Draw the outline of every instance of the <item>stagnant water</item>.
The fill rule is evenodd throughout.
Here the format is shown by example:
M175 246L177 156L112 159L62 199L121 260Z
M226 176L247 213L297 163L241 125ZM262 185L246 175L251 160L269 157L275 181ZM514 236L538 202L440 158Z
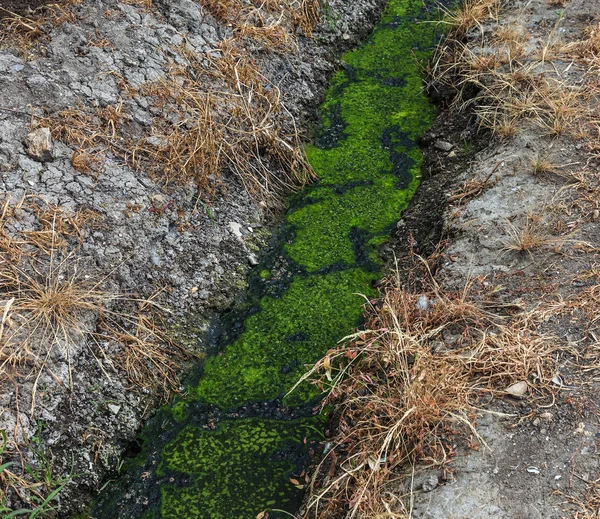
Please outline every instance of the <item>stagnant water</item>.
M327 417L312 415L317 394L314 386L305 382L290 396L283 398L307 368L361 322L363 295L374 296L373 283L383 275L379 251L418 185L422 155L415 142L433 121L434 111L423 93L417 61L426 61L434 40L436 9L423 6L423 0L391 0L371 38L360 48L343 56L345 67L333 79L322 107L323 128L306 152L320 180L292 198L276 242L253 275L246 307L229 318L225 336L232 340L202 365L187 387L186 393L160 412L142 432L143 451L127 464L123 476L104 491L91 513L94 518L251 519L264 510L282 509L292 513L298 508L304 491L289 480L297 480L322 437ZM280 512L271 512L270 518L282 516Z

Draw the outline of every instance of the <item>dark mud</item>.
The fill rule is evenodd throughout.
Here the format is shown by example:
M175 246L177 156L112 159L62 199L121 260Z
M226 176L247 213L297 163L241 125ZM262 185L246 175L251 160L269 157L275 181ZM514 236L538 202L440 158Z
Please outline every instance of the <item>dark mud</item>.
M47 4L52 3L47 0L0 0L0 19L6 17L10 16L13 14L25 15L29 14L36 9Z

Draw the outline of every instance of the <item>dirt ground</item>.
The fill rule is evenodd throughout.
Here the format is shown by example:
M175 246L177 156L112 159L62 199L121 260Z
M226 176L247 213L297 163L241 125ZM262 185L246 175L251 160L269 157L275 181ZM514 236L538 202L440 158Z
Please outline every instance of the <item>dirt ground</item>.
M595 273L600 235L595 194L582 204L581 193L573 189L572 173L584 170L595 180L599 158L586 142L590 136L549 135L534 124L520 123L515 134L504 138L480 127L481 119L468 108L457 114L447 107L452 99L442 87L431 92L446 107L432 129L422 139L426 155L423 182L412 205L399 223L394 245L397 257L404 258L410 249L427 257L442 240L443 250L435 277L444 289L462 289L468 281L478 280L495 289L499 302L531 308L553 307L540 327L557 341L556 372L548 387L521 400L509 396L484 402L476 422L479 439L475 446L457 437L453 445L457 454L449 464L436 469L419 468L396 493L405 496L411 518L590 518L599 516L598 499L600 416L597 370L598 343L593 324L594 311L590 314L562 310L561 302L585 300L597 282ZM529 50L545 44L552 32L567 44L586 36L600 18L600 3L594 1L550 2L535 0L503 2L497 22L485 22L469 34L469 44L488 53L489 36L500 27L526 31L526 45ZM553 221L552 233L568 235L572 241L512 250L509 245L515 233L521 235L530 221ZM552 63L570 85L584 80L589 70L560 57ZM552 158L552 171L534 171L539 156ZM439 142L449 142L452 148L441 151Z
M34 10L39 7L47 3L43 0L3 0L0 4L1 11L2 10L10 11L11 13L24 14ZM4 12L0 14L0 17L3 17L8 13Z

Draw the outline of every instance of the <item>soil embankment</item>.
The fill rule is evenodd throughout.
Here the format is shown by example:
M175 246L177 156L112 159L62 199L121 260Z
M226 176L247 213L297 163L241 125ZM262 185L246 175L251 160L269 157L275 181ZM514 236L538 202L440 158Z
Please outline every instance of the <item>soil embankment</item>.
M191 356L203 357L219 328L214 316L230 309L246 287L246 279L266 241L282 193L299 186L311 176L300 152L301 137L296 125L310 126L316 119L316 109L340 53L368 35L384 2L367 0L363 2L329 2L317 25L317 1L253 6L211 2L76 2L54 3L35 9L4 13L0 35L0 161L2 201L2 287L5 312L2 324L2 372L0 428L8 434L2 462L19 462L3 470L2 506L34 508L60 487L58 497L51 502L61 516L81 510L103 481L120 470L124 457L136 450L135 435L156 404L181 385L176 375Z
M413 517L583 518L596 516L600 462L595 445L600 431L597 377L598 342L595 327L599 224L597 214L598 162L595 131L598 102L595 36L600 18L600 2L575 0L564 2L541 1L511 2L501 5L497 19L488 19L469 35L467 46L472 54L458 58L464 68L449 84L463 83L477 92L463 127L454 128L442 118L425 137L433 177L423 183L423 194L432 192L427 187L432 184L445 206L443 236L447 241L436 278L446 290L461 290L470 283L483 283L500 304L515 305L531 317L530 329L546 333L545 343L553 345L554 369L544 377L534 371L526 380L530 387L526 395L501 394L485 405L476 422L481 441L461 447L450 472L434 471L440 486L432 489L430 471L416 478L412 487L419 489L414 500ZM418 196L399 233L409 228L424 201ZM439 140L453 144L452 150L440 151ZM424 246L428 237L420 232Z

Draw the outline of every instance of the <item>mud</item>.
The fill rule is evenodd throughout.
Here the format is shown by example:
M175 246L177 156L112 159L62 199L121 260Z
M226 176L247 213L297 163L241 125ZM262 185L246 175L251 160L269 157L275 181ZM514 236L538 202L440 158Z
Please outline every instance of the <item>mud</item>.
M0 18L4 18L6 16L11 16L12 13L23 15L25 15L48 3L46 0L2 0L0 3Z

